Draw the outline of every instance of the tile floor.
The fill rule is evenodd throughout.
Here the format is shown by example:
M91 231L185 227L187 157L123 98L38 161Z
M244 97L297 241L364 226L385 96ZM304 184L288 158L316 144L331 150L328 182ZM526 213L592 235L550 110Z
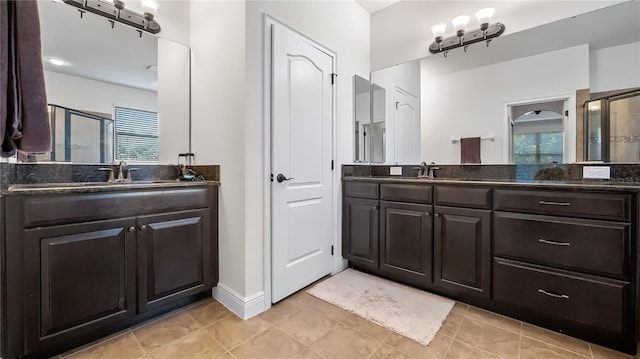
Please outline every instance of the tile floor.
M633 358L595 345L457 302L431 344L426 347L307 294L302 290L254 318L243 322L214 299L207 299L86 346L71 351L55 358L83 359L88 358L148 359L263 358L369 358L373 359L394 358L466 358L543 359L563 358L576 359Z

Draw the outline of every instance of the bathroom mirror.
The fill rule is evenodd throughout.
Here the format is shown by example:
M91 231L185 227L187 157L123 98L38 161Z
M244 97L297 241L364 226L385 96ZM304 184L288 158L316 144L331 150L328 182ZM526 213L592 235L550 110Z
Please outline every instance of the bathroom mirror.
M48 104L56 106L52 113L54 151L50 154L37 156L38 162L49 161L84 163L107 163L120 160L155 163L176 163L178 153L189 152L189 75L190 51L187 46L143 32L119 23L112 24L107 19L60 2L38 1ZM107 131L95 119L112 124ZM47 58L62 60L62 65L53 65ZM105 147L112 153L105 155Z
M385 88L386 164L414 164L424 161L442 164L461 164L461 137L480 137L481 164L510 164L513 158L513 119L509 117L509 106L523 106L533 103L549 103L563 101L562 138L563 162L573 162L584 159L584 149L576 147L583 142L582 115L577 113L576 108L581 108L585 100L576 95L578 91L586 89L592 93L639 87L640 81L640 1L630 1L493 39L489 47L482 43L470 45L467 52L460 48L450 51L446 56L438 54L371 72L370 81ZM406 99L419 98L415 107L419 121L415 126L406 126L409 130L398 130L398 121L409 112L395 109ZM419 150L412 156L411 149L417 141ZM560 146L555 138L554 151ZM594 26L594 24L610 24L607 26Z

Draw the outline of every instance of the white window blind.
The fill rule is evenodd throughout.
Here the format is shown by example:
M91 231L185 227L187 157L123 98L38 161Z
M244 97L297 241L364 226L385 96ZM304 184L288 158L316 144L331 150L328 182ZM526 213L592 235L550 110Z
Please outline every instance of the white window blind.
M155 161L159 161L159 125L158 114L153 112L121 107L115 107L115 128L116 160Z

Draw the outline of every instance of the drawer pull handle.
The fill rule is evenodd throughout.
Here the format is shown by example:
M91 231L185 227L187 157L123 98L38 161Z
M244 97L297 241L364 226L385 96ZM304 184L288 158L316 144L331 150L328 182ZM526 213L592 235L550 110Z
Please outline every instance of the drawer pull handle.
M562 242L550 241L540 238L537 240L541 243L553 245L560 246L570 246L571 244L567 242Z
M538 292L543 294L549 296L556 298L565 299L569 299L569 297L568 295L560 294L556 294L548 292L542 289L538 289Z
M538 203L542 205L546 205L563 206L569 206L572 204L569 202L562 202L544 201L539 201Z

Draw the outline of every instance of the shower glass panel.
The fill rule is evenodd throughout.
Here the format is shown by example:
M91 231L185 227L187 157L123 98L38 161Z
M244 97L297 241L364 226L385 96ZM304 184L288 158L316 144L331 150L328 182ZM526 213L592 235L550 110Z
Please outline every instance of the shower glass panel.
M602 137L603 121L602 116L603 104L603 100L598 100L587 103L586 107L587 125L587 161L599 161L603 160L602 155Z
M610 132L610 158L611 162L640 162L640 93L634 96L611 100L609 104Z

